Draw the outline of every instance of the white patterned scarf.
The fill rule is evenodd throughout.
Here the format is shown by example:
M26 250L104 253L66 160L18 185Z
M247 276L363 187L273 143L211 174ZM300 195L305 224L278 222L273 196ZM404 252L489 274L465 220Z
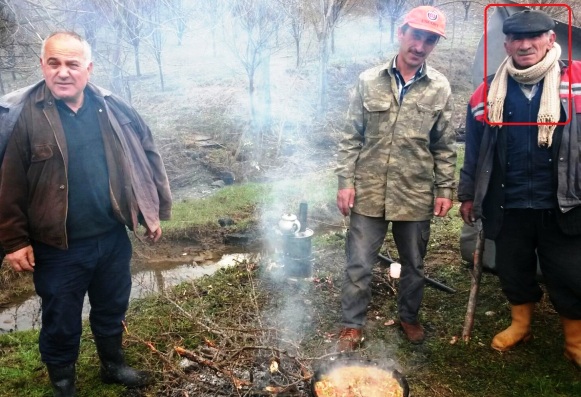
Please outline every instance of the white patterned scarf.
M487 104L489 110L488 117L491 123L503 123L503 107L507 91L507 82L508 74L520 84L536 84L544 78L544 82L537 122L542 123L558 123L560 118L560 105L559 96L560 74L559 60L561 53L561 47L555 42L544 58L538 63L525 69L517 69L514 65L512 58L508 55L499 67L490 87ZM550 147L552 143L552 135L557 125L538 125L538 146Z

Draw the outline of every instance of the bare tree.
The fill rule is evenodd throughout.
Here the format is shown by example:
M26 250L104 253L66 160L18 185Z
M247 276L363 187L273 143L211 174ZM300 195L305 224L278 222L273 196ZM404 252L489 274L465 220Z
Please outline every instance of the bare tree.
M390 21L390 40L393 44L395 40L395 27L398 20L405 13L406 9L407 0L377 0L377 9L381 11L381 15L385 17L389 17Z
M235 0L231 3L232 7L228 10L224 26L225 40L244 68L248 81L248 92L251 118L250 129L253 135L254 154L257 158L261 158L263 132L270 130L271 122L270 73L270 57L275 45L275 38L282 15L277 7L267 0ZM237 156L242 146L244 136L242 136L237 152Z
M557 20L567 23L569 22L569 9L571 10L572 18L572 25L581 26L581 4L581 0L570 0L566 2L558 0L516 0L518 1L508 0L507 3L531 5L528 8L542 10Z
M203 21L210 29L212 40L212 49L214 57L217 55L216 42L217 44L217 34L222 26L222 17L226 12L225 10L228 8L229 2L222 0L204 0L197 3L195 11L201 16Z
M167 0L109 0L115 4L117 10L116 27L119 37L127 37L128 43L132 46L134 51L135 67L137 76L141 75L139 58L141 46L145 45L146 49L150 50L157 64L161 91L165 89L163 70L162 57L165 36L164 31L168 29L169 24L172 19L172 11ZM129 87L127 82L124 82L124 90L128 91ZM121 49L121 44L119 41L116 48ZM116 62L122 61L118 56Z
M464 15L464 21L467 21L469 17L469 11L471 7L472 3L472 1L468 1L464 0L462 2L464 9L465 14Z
M163 3L158 1L152 1L152 5L150 17L151 32L148 38L152 51L158 67L158 71L160 80L161 90L165 91L162 61L162 52L164 44L164 37L163 33L164 29L164 21L162 21Z
M326 112L327 104L327 99L328 79L327 72L330 54L330 41L333 32L337 25L340 15L358 2L355 0L309 0L304 3L308 10L308 15L313 26L316 34L319 46L319 112Z
M380 34L380 40L379 44L380 50L381 52L383 40L383 34L385 26L384 22L388 17L387 11L387 7L384 0L376 0L375 3L378 19L378 27Z
M129 85L125 76L123 68L122 53L123 55L122 46L124 26L122 20L121 14L117 13L116 17L113 20L113 31L116 32L111 61L112 65L111 86L112 91L120 95L129 100L131 95L129 89Z
M188 13L185 8L183 4L183 0L173 0L171 6L172 6L171 11L172 16L171 20L175 28L176 35L178 39L178 46L182 46L183 37L187 28L187 19Z
M0 4L0 92L4 95L5 89L1 71L4 70L9 70L15 68L16 58L16 46L15 48L16 40L15 38L18 28L16 21L16 16L13 10L3 0Z
M563 6L564 1L550 0L533 0L529 1L519 1L519 3L524 4L538 4L538 6L530 6L530 8L540 10L545 12L555 19L567 22L568 20L568 11L567 7ZM567 5L573 10L578 9L581 3L574 0L572 2L568 0Z
M134 53L135 71L136 76L141 76L141 72L139 54L140 44L142 31L144 24L144 12L147 8L147 1L133 0L125 0L124 5L121 11L121 19L124 24L124 30L127 36L128 41L133 48Z
M67 23L70 27L70 29L76 31L77 26L81 26L84 31L84 36L94 51L96 48L96 39L99 28L105 25L103 19L101 17L102 13L101 10L107 7L106 6L105 0L68 0L67 2L63 2L66 8Z
M307 17L304 2L300 0L278 0L281 7L290 22L290 33L294 41L296 58L296 67L300 67L301 42L307 23Z
M35 73L38 69L38 60L40 44L48 30L46 10L36 5L23 0L0 0L0 90L2 94L6 92L5 82L2 78L2 73L9 72L14 82L19 74L26 77Z

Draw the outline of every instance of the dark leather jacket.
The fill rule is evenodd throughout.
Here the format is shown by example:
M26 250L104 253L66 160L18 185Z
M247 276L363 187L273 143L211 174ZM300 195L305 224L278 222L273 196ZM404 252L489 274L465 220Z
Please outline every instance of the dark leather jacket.
M67 249L66 217L68 205L67 162L68 158L66 140L54 98L42 80L34 85L10 94L0 99L0 157L4 154L0 175L0 243L6 252L10 253L29 245L31 239L62 249ZM161 157L156 147L150 130L137 112L121 99L108 91L89 83L87 88L97 101L99 121L103 134L106 157L110 180L110 195L115 215L119 221L135 231L140 221L152 230L158 228L161 220L169 220L171 213L171 197L168 180Z

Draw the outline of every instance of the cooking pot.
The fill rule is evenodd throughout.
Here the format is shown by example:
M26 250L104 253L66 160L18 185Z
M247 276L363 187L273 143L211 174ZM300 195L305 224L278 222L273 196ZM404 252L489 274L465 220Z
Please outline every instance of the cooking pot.
M351 366L354 367L368 367L377 368L391 373L392 377L397 380L403 391L403 397L409 397L409 386L407 381L404 376L390 365L371 360L358 357L340 355L333 360L326 360L318 363L315 367L315 371L311 381L311 385L312 395L315 397L322 397L317 395L315 388L315 384L323 379L334 370L338 368Z

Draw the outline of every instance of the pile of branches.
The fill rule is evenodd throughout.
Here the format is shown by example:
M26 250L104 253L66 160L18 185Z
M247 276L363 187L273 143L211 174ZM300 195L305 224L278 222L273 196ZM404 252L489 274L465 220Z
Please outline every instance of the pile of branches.
M304 357L298 342L289 340L278 328L264 324L263 302L273 297L264 295L276 290L256 286L254 275L258 268L256 264L240 263L235 270L227 270L235 274L236 282L225 282L226 286L238 291L221 291L231 302L233 293L246 298L240 300L239 307L229 307L227 316L212 309L212 315L206 306L208 289L218 290L218 286L191 284L182 291L173 291L158 298L172 309L170 325L163 324L158 329L159 339L150 341L126 329L126 342L146 347L149 353L145 353L139 358L149 362L148 367L157 369L163 378L163 382L157 382L157 395L166 397L213 396L290 396L303 397L310 396L310 385L313 374L311 364L315 361L328 358L331 354L315 358Z

